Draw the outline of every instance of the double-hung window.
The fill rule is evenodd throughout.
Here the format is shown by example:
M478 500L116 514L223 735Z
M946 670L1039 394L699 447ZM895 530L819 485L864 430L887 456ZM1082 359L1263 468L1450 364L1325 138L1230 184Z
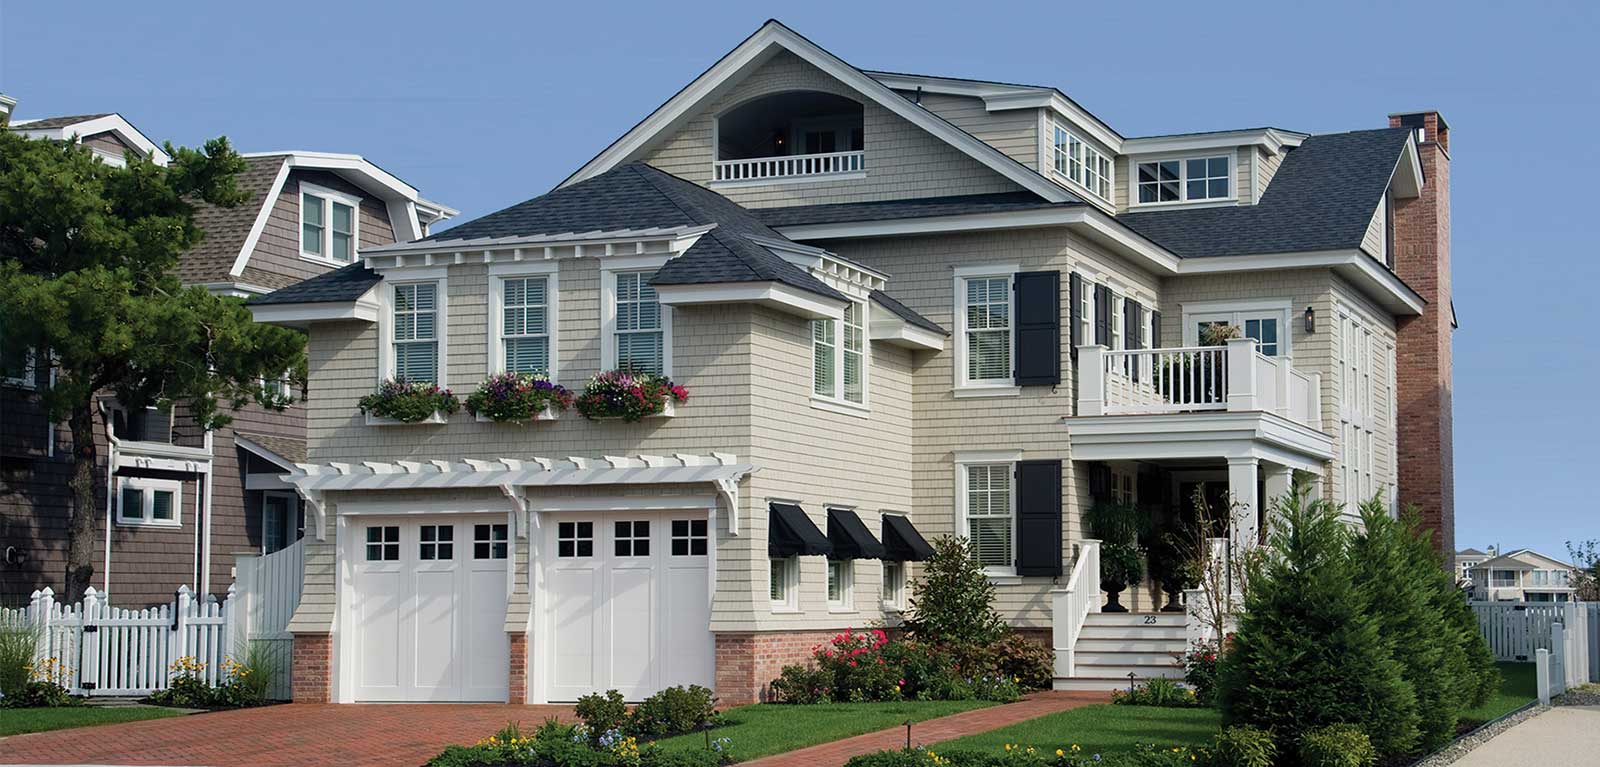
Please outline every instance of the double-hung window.
M0 348L0 383L22 388L32 388L36 385L35 376L35 356L32 348Z
M1137 163L1137 204L1149 204L1231 199L1233 195L1230 171L1232 164L1230 158L1224 155L1215 157L1164 159Z
M813 369L813 394L817 397L858 405L866 405L867 348L865 328L866 307L864 303L852 301L846 305L841 320L821 319L811 321Z
M180 514L182 494L182 483L178 481L135 477L124 477L119 480L119 499L117 515L117 522L122 525L140 525L170 527L180 527Z
M414 382L439 383L438 299L439 283L433 282L414 283L398 284L393 287L393 353L395 377Z
M1109 202L1114 181L1113 163L1110 157L1081 139L1066 127L1058 123L1053 125L1052 144L1053 167L1056 174L1078 184L1094 196Z
M799 564L798 557L769 557L769 600L774 611L792 611L798 609L799 577Z
M300 253L305 258L342 264L351 262L355 255L358 241L359 199L333 190L302 183L300 187Z
M881 601L885 607L898 609L904 605L904 593L906 566L903 562L883 561L882 568Z
M827 564L827 596L829 608L833 610L851 610L853 599L853 562L849 560L828 559Z
M1013 463L977 463L962 465L965 480L963 492L964 515L971 551L976 560L989 571L1009 571L1014 565L1015 504L1012 479L1014 467Z
M653 271L615 272L614 304L615 308L615 328L613 332L615 367L620 370L661 375L667 375L667 340L664 320L665 310L658 302L656 291L649 283Z
M958 366L957 386L1010 386L1014 383L1013 356L1013 309L1012 272L994 274L978 274L957 277Z
M511 372L549 375L550 369L549 278L545 276L508 277L501 280L502 296L501 339L505 370Z

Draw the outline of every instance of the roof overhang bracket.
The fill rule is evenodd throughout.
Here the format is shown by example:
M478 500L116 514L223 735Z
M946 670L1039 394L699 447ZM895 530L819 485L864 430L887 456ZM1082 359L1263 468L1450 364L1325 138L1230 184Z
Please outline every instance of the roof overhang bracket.
M739 476L714 480L718 496L726 502L727 510L728 532L730 536L736 536L740 534L738 513L740 500Z
M525 521L528 516L528 504L526 499L516 486L508 483L499 485L499 489L509 501L515 513L512 514L513 526L512 537L519 538L526 538L528 534L528 526Z

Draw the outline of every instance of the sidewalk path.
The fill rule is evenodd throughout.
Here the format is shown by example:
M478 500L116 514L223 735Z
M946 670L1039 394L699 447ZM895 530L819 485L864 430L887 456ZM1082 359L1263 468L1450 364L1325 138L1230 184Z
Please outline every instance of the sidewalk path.
M1516 725L1499 734L1453 763L1450 767L1543 767L1547 765L1600 765L1600 707L1565 706L1553 708Z
M914 725L912 731L913 744L927 745L969 735L986 732L1018 722L1065 710L1109 702L1109 693L1048 691L1034 694L1019 702L969 711L924 721ZM841 767L853 756L881 750L904 748L905 744L905 728L897 727L741 763L737 767Z

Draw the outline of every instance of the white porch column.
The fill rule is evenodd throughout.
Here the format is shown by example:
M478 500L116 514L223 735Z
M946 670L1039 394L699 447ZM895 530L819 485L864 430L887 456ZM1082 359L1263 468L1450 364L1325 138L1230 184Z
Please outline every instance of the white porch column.
M1229 489L1233 502L1230 521L1230 537L1233 542L1235 552L1242 552L1257 544L1258 536L1257 510L1259 506L1257 494L1258 459L1253 457L1228 458Z
M1265 497L1259 500L1261 507L1268 512L1257 519L1265 520L1269 530L1274 523L1271 511L1275 503L1289 495L1293 489L1293 478L1294 470L1290 467L1269 462L1261 466Z
M1249 338L1233 338L1226 341L1227 379L1227 410L1232 411L1251 411L1259 409L1256 387L1256 369L1255 360L1257 340Z
M1078 346L1078 405L1077 416L1096 416L1104 414L1105 378L1105 368L1104 355L1107 349L1104 345L1095 344Z

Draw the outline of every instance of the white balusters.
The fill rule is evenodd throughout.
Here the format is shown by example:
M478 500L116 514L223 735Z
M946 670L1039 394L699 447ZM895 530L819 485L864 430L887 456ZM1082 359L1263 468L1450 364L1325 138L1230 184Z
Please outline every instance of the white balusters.
M732 160L718 160L714 162L714 181L745 181L826 175L864 171L864 150L831 153L753 158Z

